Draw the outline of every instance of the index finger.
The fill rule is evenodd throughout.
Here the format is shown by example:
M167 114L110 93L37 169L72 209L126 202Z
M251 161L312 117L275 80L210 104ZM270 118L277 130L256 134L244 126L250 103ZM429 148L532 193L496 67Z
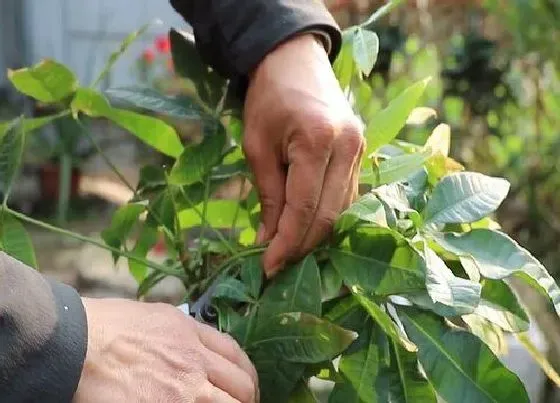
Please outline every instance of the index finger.
M294 156L288 167L285 198L286 202L278 224L277 231L263 257L263 266L268 277L272 276L280 270L289 259L296 255L313 220L320 200L325 174L330 155L330 151L318 149L312 150L302 148L294 151Z

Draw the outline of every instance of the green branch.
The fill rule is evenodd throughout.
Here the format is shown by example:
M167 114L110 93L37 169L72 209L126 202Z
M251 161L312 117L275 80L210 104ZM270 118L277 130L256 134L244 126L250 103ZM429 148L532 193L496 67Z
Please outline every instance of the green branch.
M176 270L138 257L128 252L109 246L104 243L93 238L60 228L44 222L34 219L23 214L8 208L3 210L22 221L36 226L49 231L91 244L105 250L113 252L151 268L167 275L184 279L182 272Z

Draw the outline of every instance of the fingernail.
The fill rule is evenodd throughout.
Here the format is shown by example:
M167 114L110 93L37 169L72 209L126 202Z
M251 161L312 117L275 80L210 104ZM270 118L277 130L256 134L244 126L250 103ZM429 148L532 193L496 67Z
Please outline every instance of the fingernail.
M266 229L263 223L260 223L256 238L256 242L257 244L261 244L265 242Z

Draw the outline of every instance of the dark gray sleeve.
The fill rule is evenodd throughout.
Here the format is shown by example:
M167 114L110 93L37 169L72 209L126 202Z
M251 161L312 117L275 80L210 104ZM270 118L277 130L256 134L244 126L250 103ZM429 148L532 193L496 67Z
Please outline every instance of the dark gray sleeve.
M341 42L341 34L339 28L321 0L170 0L173 6L193 27L198 50L205 61L226 78L238 79L250 73L258 64L275 46L296 34L311 31L323 33L328 38L330 59L334 60L340 50Z
M47 279L34 270L0 251L0 403L65 403L71 401L79 381L86 352L87 342L87 325L85 312L80 298L76 291L70 287Z

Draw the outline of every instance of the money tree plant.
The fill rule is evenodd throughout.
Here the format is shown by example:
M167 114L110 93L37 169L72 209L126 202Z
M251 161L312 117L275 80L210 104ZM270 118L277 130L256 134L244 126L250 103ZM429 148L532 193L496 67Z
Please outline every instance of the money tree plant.
M175 70L190 90L188 95L164 95L150 88L118 88L102 91L96 88L130 44L145 28L130 35L110 58L105 69L91 86L82 86L72 71L52 59L27 68L8 72L8 78L21 93L59 109L57 114L39 119L22 117L0 125L0 182L4 196L0 217L0 248L31 266L37 267L32 245L22 223L32 224L97 245L128 261L130 272L138 282L139 298L168 275L178 278L185 284L185 300L192 302L211 287L219 330L231 334L250 356L259 373L261 402L315 402L309 379L322 379L332 386L328 402L458 402L529 402L528 395L520 379L499 361L508 332L530 345L526 334L531 321L512 284L518 281L548 297L553 308L560 314L560 290L543 265L503 232L490 217L508 194L508 181L469 171L449 157L450 128L439 124L425 144L411 144L396 139L406 124L419 124L436 111L418 106L429 79L415 83L381 109L372 106L372 85L365 79L374 67L379 43L375 32L376 21L390 8L386 6L364 24L345 29L343 47L334 67L339 82L366 128L367 151L362 164L360 198L340 217L329 240L270 280L264 278L260 258L267 245L254 245L260 210L256 189L249 190L251 177L241 146L243 123L226 81L202 62L189 35L174 29L169 33ZM116 171L133 192L133 199L116 211L99 241L28 217L10 208L9 198L28 138L41 127L61 117L72 117L81 126L83 119L106 119L121 127L173 162L167 165L142 167L138 186L132 186ZM198 121L202 134L200 142L183 144L170 121ZM211 198L216 188L235 177L245 178L237 201ZM163 235L169 249L169 259L160 265L147 259L148 252ZM552 379L558 376L532 348ZM97 146L96 140L87 130L79 131Z

